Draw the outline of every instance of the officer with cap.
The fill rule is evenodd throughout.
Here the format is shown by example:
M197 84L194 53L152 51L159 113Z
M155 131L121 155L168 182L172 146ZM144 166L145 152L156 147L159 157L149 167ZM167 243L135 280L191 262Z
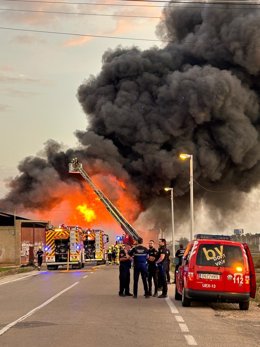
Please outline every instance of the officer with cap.
M130 280L130 275L131 261L127 255L125 249L125 245L121 245L119 252L119 284L120 282L119 290L119 296L131 296L133 295L129 292Z

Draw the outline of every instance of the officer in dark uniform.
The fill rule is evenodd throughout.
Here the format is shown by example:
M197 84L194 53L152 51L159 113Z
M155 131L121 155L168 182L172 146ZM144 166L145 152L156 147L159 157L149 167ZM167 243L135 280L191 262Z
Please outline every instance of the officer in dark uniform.
M165 265L166 275L167 283L170 284L170 250L166 247L165 263Z
M181 245L180 243L179 249L176 251L175 256L176 260L175 271L175 276L174 283L176 283L176 272L181 264L182 262L183 257L185 250L182 243Z
M166 276L166 240L164 239L159 239L159 244L158 255L157 253L158 260L156 260L156 263L158 267L158 275L160 284L162 287L162 294L157 298L166 298L168 290Z
M141 274L142 279L143 283L145 298L149 298L147 279L148 272L147 271L147 267L148 249L142 245L143 241L140 237L137 242L138 244L131 249L128 253L130 257L133 257L134 263L134 283L133 290L134 294L133 297L137 299L138 285L139 275Z
M149 243L148 256L149 254L148 261L148 284L149 294L151 297L152 293L152 280L154 284L154 295L152 296L156 297L157 296L158 286L158 282L157 267L156 263L155 263L157 259L157 255L158 251L154 248L154 241L150 239Z
M120 285L119 292L119 296L132 296L132 295L129 290L130 282L130 275L131 261L127 255L125 249L125 245L122 245L119 251L119 281Z

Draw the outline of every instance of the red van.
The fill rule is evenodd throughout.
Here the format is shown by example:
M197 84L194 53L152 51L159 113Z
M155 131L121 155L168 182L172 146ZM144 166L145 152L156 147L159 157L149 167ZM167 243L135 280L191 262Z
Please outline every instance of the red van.
M239 242L232 241L230 236L211 235L199 234L188 244L183 257L182 264L177 270L176 277L175 300L182 300L182 306L187 307L194 301L226 302L239 303L240 310L248 310L250 298L254 298L256 291L256 278L253 260L247 244Z

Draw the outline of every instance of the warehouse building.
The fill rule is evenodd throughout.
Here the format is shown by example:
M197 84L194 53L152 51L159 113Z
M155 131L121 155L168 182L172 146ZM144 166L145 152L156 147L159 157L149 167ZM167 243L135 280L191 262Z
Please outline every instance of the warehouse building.
M33 220L3 212L0 211L0 264L4 264L25 265L33 262L35 258L35 255L39 247L44 247L45 243L45 229L49 223L47 221Z

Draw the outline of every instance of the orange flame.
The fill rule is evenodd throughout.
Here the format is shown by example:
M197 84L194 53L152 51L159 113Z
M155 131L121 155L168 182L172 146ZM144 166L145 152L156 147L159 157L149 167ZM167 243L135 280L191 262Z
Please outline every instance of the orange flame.
M96 216L95 211L87 207L87 204L82 204L84 205L78 205L76 208L76 210L80 211L80 213L82 213L84 217L84 219L88 222L90 222L96 219Z
M85 182L80 186L63 185L56 187L55 196L59 199L60 203L53 208L51 207L47 212L41 211L34 213L34 217L43 220L49 220L54 225L58 225L63 223L67 225L77 225L86 228L101 229L105 231L112 231L116 233L123 233L120 225L108 211L105 206L100 200L90 186ZM106 196L116 207L126 219L129 223L133 224L142 209L137 199L136 193L133 186L126 184L121 178L120 180L112 175L104 175L101 174L91 177L93 181Z

